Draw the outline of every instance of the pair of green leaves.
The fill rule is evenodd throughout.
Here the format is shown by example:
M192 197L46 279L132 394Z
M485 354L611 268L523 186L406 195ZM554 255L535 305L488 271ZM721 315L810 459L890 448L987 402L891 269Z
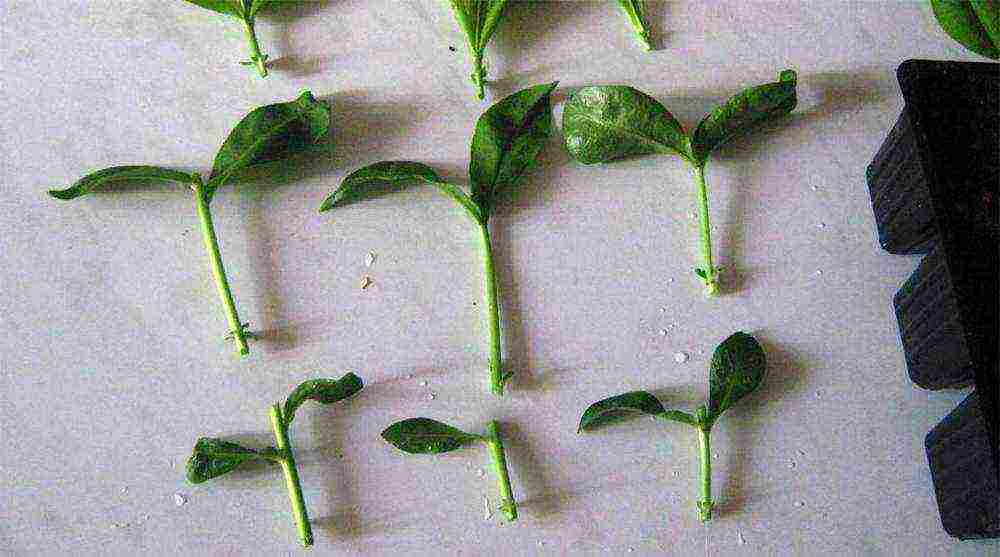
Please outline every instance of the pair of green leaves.
M629 19L635 31L637 38L647 50L653 50L650 30L647 19L647 10L645 0L618 0L621 7Z
M488 220L500 198L514 192L527 171L534 166L552 131L551 95L558 83L551 83L522 90L493 105L478 120L471 144L469 170L471 192L467 193L459 186L444 181L435 170L419 162L403 161L384 161L362 168L350 174L334 192L324 200L320 208L321 212L381 193L386 189L418 183L434 186L461 206L478 226L483 242L491 341L490 369L492 390L498 395L502 394L505 381L512 374L503 370L501 360L498 292L488 229Z
M471 77L473 83L477 89L477 96L481 101L485 96L485 90L487 68L483 61L484 52L497 28L502 20L508 0L449 0L456 18L466 37L468 49L473 59L474 68Z
M255 30L256 17L264 10L276 2L276 0L185 0L190 3L215 12L235 18L242 23L246 32L251 52L250 61L243 64L256 66L261 77L267 77L268 73L267 65L268 55L261 53Z
M500 489L501 510L510 522L517 519L517 507L514 497L508 470L503 442L497 421L489 423L487 435L482 435L469 433L444 423L428 418L421 417L402 420L391 425L382 432L383 439L399 449L409 454L439 454L453 451L476 442L485 442L490 450Z
M309 548L313 543L313 535L288 432L297 410L306 401L313 400L322 404L330 404L353 396L363 388L363 381L353 373L348 373L340 379L315 379L300 384L287 398L283 405L276 403L270 407L269 416L277 445L258 450L245 447L236 443L214 438L199 438L187 463L187 480L193 484L198 484L231 472L246 462L262 460L280 464L284 475L294 518L302 545Z
M249 354L245 326L239 318L223 265L209 205L217 189L237 179L242 172L261 164L281 159L304 150L327 135L330 125L330 107L324 102L316 100L307 90L295 101L270 105L256 109L241 120L229 135L218 151L207 184L200 175L156 166L120 166L103 169L85 176L66 189L49 190L49 194L56 199L69 200L108 189L116 184L146 182L174 182L190 186L195 193L204 241L209 254L213 272L233 338L241 355Z
M575 159L584 164L605 163L631 156L651 154L678 154L696 166L704 166L712 152L726 143L749 132L760 125L788 114L797 105L796 74L793 70L784 70L779 77L779 81L744 90L707 114L689 135L668 109L648 95L629 86L592 86L581 89L569 100L564 111L563 124L567 148Z
M1000 0L931 0L932 9L939 24L948 35L968 49L981 55L995 60L1000 59Z
M316 100L310 91L306 91L294 101L269 105L253 110L236 125L218 151L208 180L205 184L205 192L209 202L217 189L233 180L240 172L261 164L281 159L304 150L321 139L328 133L330 125L330 106L325 102ZM68 188L48 191L51 196L61 200L68 200L104 190L115 183L158 182L174 182L184 184L192 184L201 180L198 176L167 168L154 166L120 166L103 169L83 177Z
M236 443L220 439L203 437L197 441L187 465L187 480L193 484L198 484L231 472L244 463L255 460L267 460L279 463L285 456L274 446L259 450L242 446ZM310 380L301 384L287 397L282 410L283 424L286 429L290 426L299 407L308 400L313 400L322 404L331 404L351 397L364 388L362 379L353 373L348 373L338 380L325 378Z
M709 396L704 406L707 420L699 420L695 415L677 410L667 410L655 396L646 391L634 391L602 400L591 405L581 417L578 431L588 431L638 413L643 413L654 417L709 429L720 416L743 398L756 390L763 383L766 367L766 357L760 345L751 335L738 331L726 339L716 348L711 361L709 376Z

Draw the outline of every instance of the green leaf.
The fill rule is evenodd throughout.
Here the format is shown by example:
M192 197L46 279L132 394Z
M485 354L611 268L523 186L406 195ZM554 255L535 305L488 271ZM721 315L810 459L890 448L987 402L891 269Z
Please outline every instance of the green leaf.
M276 0L252 0L252 3L249 12L251 18L255 18L259 13L262 10L272 4Z
M578 428L578 432L592 430L598 427L617 422L637 413L643 413L654 416L662 416L666 411L660 401L651 393L644 391L634 391L607 398L592 404L585 411L581 417Z
M120 166L103 169L90 174L82 178L66 189L56 189L47 191L49 195L60 200L70 200L96 191L114 182L137 182L160 181L174 182L189 184L193 182L192 176L186 173L161 167L149 166Z
M981 55L995 60L1000 58L1000 3L996 0L931 0L931 6L939 24L948 35L968 49Z
M449 452L475 441L481 440L481 436L468 433L429 418L411 418L394 423L383 431L381 435L386 441L405 452L413 454L435 454Z
M285 424L291 424L296 411L306 400L313 400L323 404L330 404L350 397L363 389L363 380L353 373L348 373L338 380L325 378L310 380L302 383L287 397L282 413Z
M241 17L242 13L242 8L239 4L240 0L185 0L188 2L197 6L222 14L237 17Z
M226 474L248 461L259 459L277 460L276 451L272 448L265 451L258 451L244 447L235 443L213 438L199 438L187 463L187 478L190 483L197 484Z
M708 404L709 420L713 422L723 413L744 397L757 389L762 383L766 368L766 358L762 347L751 335L738 331L726 339L716 349L711 360L710 375L710 388Z
M481 54L491 39L502 18L508 0L450 0L455 16L466 35L470 48Z
M255 109L234 128L218 152L207 187L209 198L214 190L229 181L236 173L256 165L280 159L304 150L321 140L329 131L331 114L329 104L314 98L311 92L305 91L296 101L274 104Z
M734 96L723 105L716 108L702 120L692 134L691 143L692 152L696 163L702 166L713 151L733 139L750 131L763 123L777 119L791 112L797 104L796 86L797 80L796 71L786 70L779 74L779 81L747 89Z
M635 30L637 36L647 50L652 50L653 46L651 40L649 27L646 18L646 9L644 0L617 0L629 19Z
M674 421L683 423L694 426L697 426L697 420L692 414L677 410L669 410L660 415L662 419Z
M573 158L584 164L604 163L631 156L657 153L662 154L678 154L688 158L689 141L682 127L668 110L655 99L631 87L623 86L591 86L579 90L566 104L563 115L563 128L566 145Z
M483 211L483 216L488 218L498 194L515 186L527 170L535 164L538 156L550 137L552 130L551 94L559 83L555 82L525 89L509 96L489 108L478 120L472 141L469 172L472 185L472 199Z

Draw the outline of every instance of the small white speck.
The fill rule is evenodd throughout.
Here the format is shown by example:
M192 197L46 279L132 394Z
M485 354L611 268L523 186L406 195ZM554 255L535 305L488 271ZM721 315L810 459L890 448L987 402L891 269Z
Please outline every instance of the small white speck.
M824 229L826 226L826 224L822 222L821 222L817 224L817 228L822 229Z
M667 330L665 329L661 329L659 332L660 335L662 336L666 336L667 334Z
M634 552L634 548L630 547L626 550L630 553Z
M436 398L436 394L434 393L428 393L427 398L429 400L433 400Z
M815 393L815 397L818 398L822 398L822 391L816 391Z
M129 489L127 486L125 486L121 488L120 491L122 494L127 494Z
M689 214L689 218L691 218L693 220L698 218L698 217L697 213L693 212L690 212Z
M411 380L415 377L414 376L413 374L409 374L405 377L409 380Z
M714 459L718 459L719 457L719 453L714 453L713 456Z
M174 496L174 501L175 505L179 507L184 505L187 501L186 497L183 494L179 493L175 493Z
M805 450L800 449L797 451L800 456L804 456L807 454Z
M680 363L684 363L688 361L689 357L687 353L681 351L674 353L674 358L675 362Z
M795 469L797 465L798 464L794 461L789 461L788 466L789 469Z
M672 277L667 280L668 283L672 283L676 280Z
M819 187L816 185L814 185L810 188L814 191L818 191Z
M799 501L795 503L795 506L801 508L805 506L805 502L801 501Z
M366 255L365 259L365 263L366 267L372 267L376 260L376 256L375 252L371 251Z
M823 273L823 271L821 270L816 270L815 274L818 276L821 276Z
M428 385L428 382L425 380L421 380L423 381L420 381L419 385L424 387Z
M364 290L368 288L372 283L373 282L370 276L367 275L362 278L360 285L361 289Z
M748 542L747 541L743 535L742 532L738 531L738 542L740 545L744 545Z
M540 540L537 543L537 544L539 547L543 547L545 545L544 541Z
M666 311L666 307L660 307L659 310L660 313L665 313Z

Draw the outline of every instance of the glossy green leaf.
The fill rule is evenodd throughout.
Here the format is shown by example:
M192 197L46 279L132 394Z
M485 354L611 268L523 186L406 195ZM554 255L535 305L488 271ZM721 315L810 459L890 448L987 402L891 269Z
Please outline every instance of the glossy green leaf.
M183 172L161 167L149 166L119 166L104 169L90 174L82 178L66 189L56 189L48 191L49 195L60 200L70 200L88 194L93 193L115 182L146 182L155 181L176 182L184 184L192 183L192 175Z
M282 414L285 424L291 424L296 411L306 400L313 400L323 404L330 404L348 398L361 391L363 387L363 380L353 373L348 373L339 379L333 379L323 378L311 380L302 383L287 397Z
M726 339L716 349L711 360L708 408L710 421L714 420L744 397L757 389L763 381L766 368L766 358L762 347L751 335L738 331Z
M386 441L405 452L413 454L434 454L450 452L470 443L481 440L480 436L468 433L448 425L429 418L411 418L394 423L383 431L381 435Z
M538 156L550 137L552 130L551 94L559 83L555 82L525 89L509 96L489 108L478 120L472 141L469 170L472 186L472 200L483 209L484 217L488 217L499 194L516 186L525 172L535 164Z
M629 19L635 30L637 37L648 51L653 49L649 27L646 18L646 11L645 0L617 0Z
M996 0L931 0L931 6L939 24L948 35L968 49L981 55L993 59L1000 59L1000 3Z
M321 140L329 131L331 114L329 104L314 98L311 92L306 91L295 101L269 105L255 109L233 129L217 154L208 184L209 194L227 182L239 172L256 165L280 159L304 150Z
M578 428L578 432L589 431L601 426L620 421L637 413L643 413L654 416L660 416L666 412L660 401L651 393L644 391L634 391L607 398L592 404L585 411L581 417Z
M185 0L188 2L195 5L221 14L239 17L243 14L240 0Z
M796 85L797 81L796 72L792 70L785 70L779 74L779 81L747 89L734 96L723 105L716 108L702 120L692 134L691 149L696 163L703 164L714 150L735 138L747 133L763 123L785 116L793 110L797 103Z
M658 153L663 154L677 154L688 157L689 141L682 127L671 113L655 99L631 87L623 86L591 86L579 90L566 104L563 115L563 128L567 149L576 160L584 164L604 163L630 156Z
M213 438L200 438L196 443L186 469L188 482L196 484L221 476L230 472L246 462L259 459L275 460L277 456L275 449L271 448L264 451L258 451L244 447L235 443Z

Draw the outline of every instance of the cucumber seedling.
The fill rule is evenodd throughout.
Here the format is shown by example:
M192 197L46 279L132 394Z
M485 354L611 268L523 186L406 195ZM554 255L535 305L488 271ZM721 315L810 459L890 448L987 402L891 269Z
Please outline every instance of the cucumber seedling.
M652 394L646 391L634 391L604 399L589 406L581 417L578 432L591 431L601 426L618 421L629 414L642 413L665 420L683 423L696 428L699 436L701 471L701 496L697 503L700 519L704 522L710 521L714 504L711 493L712 458L710 433L713 425L723 413L743 398L756 390L763 382L766 366L766 359L762 348L752 336L738 331L721 343L714 352L710 367L708 401L698 407L694 415L680 410L666 410L660 401Z
M304 150L328 134L330 123L330 108L325 102L317 101L308 90L295 101L269 105L255 109L242 119L232 131L217 153L212 170L206 183L198 173L188 173L168 168L153 166L120 166L103 169L85 176L66 189L48 191L52 197L62 200L69 200L100 191L116 183L173 182L188 186L192 190L197 208L204 242L210 260L212 271L230 328L230 335L235 342L239 355L249 354L247 326L240 320L223 263L209 205L217 189L237 178L242 171L259 164L280 159Z
M187 480L193 484L199 484L230 472L247 462L261 460L279 464L283 472L291 503L292 511L302 545L309 548L313 543L313 535L288 432L297 410L306 400L313 400L323 404L330 404L351 397L363 388L362 379L349 372L340 379L313 379L300 384L287 398L284 404L276 403L269 408L269 414L276 445L262 449L247 448L236 443L220 439L203 437L198 440L188 461L186 470Z
M517 507L510 481L503 442L498 422L492 420L488 426L486 435L468 433L433 419L421 417L407 419L394 423L382 432L383 439L404 452L411 454L438 454L450 452L472 443L483 442L488 446L498 480L501 500L500 509L509 522L517 519Z
M480 100L484 99L487 69L483 58L485 50L498 26L503 19L508 0L449 0L456 18L466 37L469 52L472 57L473 69L471 79L477 90L477 95Z
M652 97L629 86L590 86L579 90L566 104L563 117L563 126L567 148L575 159L584 164L605 163L630 156L649 154L679 155L692 165L698 187L701 241L704 266L694 270L705 284L707 296L717 295L719 271L713 264L707 188L705 176L706 165L712 152L724 144L764 123L789 114L797 104L796 73L786 69L779 75L779 81L744 90L706 115L689 135L666 108Z
M411 183L422 183L434 186L461 206L476 226L480 238L485 268L486 293L489 316L491 389L498 396L502 396L505 382L513 373L504 370L502 362L499 289L496 280L492 246L488 223L490 216L501 196L511 193L520 182L525 172L535 164L552 131L551 94L558 84L552 83L522 90L496 103L479 118L472 141L469 168L471 195L460 187L444 181L433 169L421 163L405 161L388 161L376 163L353 172L342 183L321 205L320 212L383 192L384 185L401 186Z

